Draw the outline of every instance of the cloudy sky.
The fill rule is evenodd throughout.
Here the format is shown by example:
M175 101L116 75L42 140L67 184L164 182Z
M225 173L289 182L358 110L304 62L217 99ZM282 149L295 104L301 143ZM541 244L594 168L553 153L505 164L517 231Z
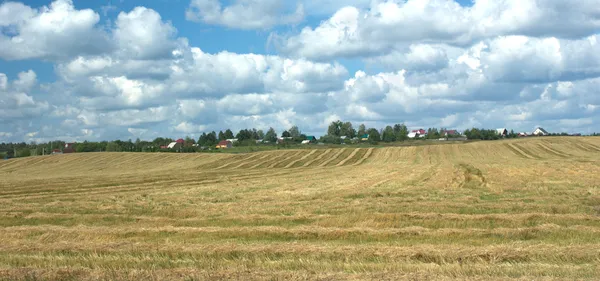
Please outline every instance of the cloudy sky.
M378 128L386 124L405 123L411 128L443 127L461 129L473 127L499 128L504 127L527 132L540 125L550 131L590 133L600 131L600 0L297 0L92 0L29 0L22 2L0 1L0 141L99 140L194 136L212 130L273 127L280 132L296 123L304 133L323 135L329 122L339 119Z

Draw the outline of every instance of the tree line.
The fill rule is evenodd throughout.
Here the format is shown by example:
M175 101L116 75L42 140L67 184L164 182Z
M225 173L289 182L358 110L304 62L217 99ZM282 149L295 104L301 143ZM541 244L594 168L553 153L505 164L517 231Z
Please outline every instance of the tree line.
M160 151L169 152L194 152L213 147L221 141L229 139L237 139L233 146L247 146L275 144L278 140L278 134L272 126L266 131L254 129L243 129L234 135L233 131L229 129L217 132L202 133L197 141L190 137L185 137L183 145L174 150L160 148L176 140L169 138L156 138L151 141L144 141L139 139L123 141L122 140L93 142L85 141L74 145L75 152L156 152ZM382 142L389 143L399 141L406 141L410 132L404 124L389 125L381 129L369 128L361 123L356 130L352 123L338 120L333 122L328 126L326 134L320 137L318 141L323 143L334 144L360 142L366 137L366 141L372 144ZM25 157L35 155L51 154L54 149L63 150L66 142L59 140L43 143L0 143L0 159L4 158ZM499 135L497 131L492 129L474 128L465 130L462 134L445 136L446 128L428 128L424 137L416 135L416 139L433 139L461 137L465 137L469 140L495 140L503 138L517 138L518 134L512 130L505 136ZM306 135L302 133L298 127L294 125L280 134L287 144L297 144L307 139ZM567 133L554 133L549 136L567 136ZM600 133L594 133L590 136L600 136Z

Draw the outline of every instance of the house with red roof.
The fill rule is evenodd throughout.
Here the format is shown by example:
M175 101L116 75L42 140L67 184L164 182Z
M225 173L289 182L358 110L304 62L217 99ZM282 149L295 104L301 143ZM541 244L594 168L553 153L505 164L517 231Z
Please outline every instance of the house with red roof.
M424 138L427 134L427 132L423 129L417 129L419 130L414 130L409 133L408 136L410 138L417 138L415 137Z
M232 142L227 140L222 140L224 141L220 141L217 145L216 148L221 149L225 149L232 148Z

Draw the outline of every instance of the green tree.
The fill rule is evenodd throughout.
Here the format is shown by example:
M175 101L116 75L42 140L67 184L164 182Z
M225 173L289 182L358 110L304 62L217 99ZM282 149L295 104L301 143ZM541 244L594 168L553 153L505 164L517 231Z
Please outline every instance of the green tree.
M344 122L346 123L342 123L340 127L340 136L345 136L349 138L353 138L356 137L356 131L353 127L352 123L350 122Z
M225 140L227 139L225 135L221 130L218 134L218 140L220 141Z
M337 137L341 136L341 127L343 123L339 120L338 121L334 121L329 125L328 129L327 134L331 136L337 136Z
M119 152L121 151L121 147L115 142L111 142L113 141L109 142L108 142L106 146L106 151L113 152Z
M281 137L286 138L291 137L291 134L287 131L283 131Z
M359 128L357 133L359 137L365 135L367 133L366 128L367 127L363 124L359 125Z
M368 141L372 144L377 144L381 139L380 134L378 130L374 128L371 128L367 130L367 134L369 134L369 136Z
M265 134L264 134L263 130L259 130L257 131L258 139L263 139L265 138Z
M234 137L233 132L229 129L227 129L224 134L226 140L227 139L233 139Z
M217 135L215 131L210 132L212 133L207 134L206 141L206 146L213 146L217 144L218 142L218 140Z
M293 126L288 130L290 135L290 137L295 138L299 138L301 134L301 133L298 127L294 125L295 126Z
M264 140L270 142L276 142L277 140L277 134L273 128L271 126L265 135Z
M388 126L383 130L382 139L385 142L392 142L396 141L396 135L393 128L390 126Z
M394 125L394 133L396 137L396 140L401 141L407 140L408 138L408 128L403 124L398 124Z

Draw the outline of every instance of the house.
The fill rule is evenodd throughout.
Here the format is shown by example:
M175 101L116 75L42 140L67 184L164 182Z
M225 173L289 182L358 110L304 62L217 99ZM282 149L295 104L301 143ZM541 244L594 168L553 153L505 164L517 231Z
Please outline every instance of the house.
M360 136L360 140L363 141L368 141L369 135L370 134L362 134L364 135Z
M52 150L52 154L54 155L57 154L63 154L63 152L59 149L56 149Z
M162 145L161 144L160 149L168 149L168 146L166 145Z
M532 135L541 136L546 136L550 134L547 131L540 127L537 127L532 133Z
M315 136L306 136L306 140L307 140L312 143L316 142L317 140Z
M415 130L411 131L408 135L408 138L416 138L417 136L421 138L424 138L427 134L427 132L423 129L417 129L419 130Z
M520 137L526 137L529 135L527 133L523 132L519 132L518 135Z
M456 130L446 130L441 132L441 135L446 137L456 135L460 135L458 131Z
M501 136L503 136L503 137L508 135L508 132L506 128L499 128L501 129L496 129L497 134Z
M66 143L64 149L63 148L63 153L74 153L75 151L74 143Z
M238 139L236 138L232 138L234 139L226 139L226 141L228 141L232 143L234 143L238 142Z
M304 140L300 143L303 144L309 144L312 142L309 140Z
M178 146L178 143L176 142L172 142L165 148L169 149L173 149Z
M216 148L225 149L232 148L232 142L227 140L222 140L224 141L221 141L217 144Z

